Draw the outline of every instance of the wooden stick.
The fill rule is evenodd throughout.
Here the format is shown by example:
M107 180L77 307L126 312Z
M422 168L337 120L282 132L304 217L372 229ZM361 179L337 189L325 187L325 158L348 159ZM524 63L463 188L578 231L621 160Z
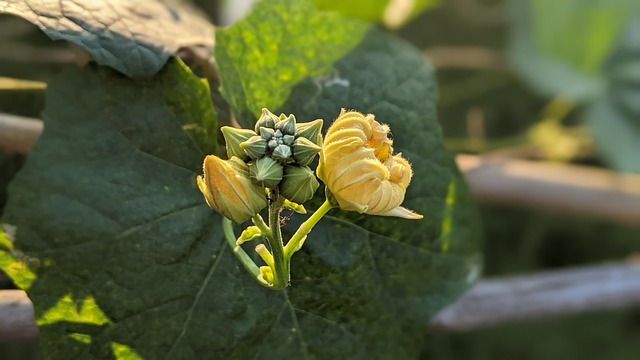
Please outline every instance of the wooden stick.
M484 47L468 46L448 47L450 46L434 46L423 50L423 54L431 61L435 68L440 69L477 69L506 70L508 67L506 57L504 54Z
M77 59L76 55L72 49L60 47L52 46L41 47L17 42L1 42L0 45L0 60L27 63L56 64L75 64Z
M0 150L19 153L26 154L38 138L43 130L43 124L41 120L2 113L0 113Z
M24 291L18 290L0 290L0 342L9 340L28 339L37 338L38 330L34 320L34 315L32 303Z
M604 169L592 167L501 158L486 156L458 155L456 159L470 186L476 200L486 203L493 203L532 207L548 212L594 217L634 226L640 225L640 175L615 173Z
M430 330L441 332L460 332L529 319L571 314L636 306L640 306L640 264L638 262L574 268L529 275L490 279L481 281L454 303L444 309L434 317L430 323ZM14 290L0 290L0 341L11 339L29 339L37 337L37 330L33 317L33 308L25 292Z
M507 278L483 280L465 294L460 299L437 314L430 324L430 328L434 331L459 332L528 319L574 314L599 310L607 310L640 305L640 265L636 263L583 267Z

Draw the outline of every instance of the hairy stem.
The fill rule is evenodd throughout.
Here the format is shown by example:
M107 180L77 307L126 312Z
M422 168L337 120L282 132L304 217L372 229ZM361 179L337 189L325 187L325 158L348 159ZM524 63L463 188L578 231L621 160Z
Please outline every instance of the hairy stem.
M269 208L269 227L271 230L271 236L267 238L274 260L275 268L273 269L274 275L274 280L273 289L285 289L289 284L290 279L289 268L289 262L284 255L284 248L281 230L280 215L283 199L280 198L278 190L277 189L270 191Z

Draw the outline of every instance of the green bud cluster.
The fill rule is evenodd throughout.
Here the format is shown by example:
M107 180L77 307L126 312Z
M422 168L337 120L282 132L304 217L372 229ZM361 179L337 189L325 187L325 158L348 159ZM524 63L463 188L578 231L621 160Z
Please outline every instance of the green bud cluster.
M320 119L305 123L297 124L294 114L287 116L283 114L277 116L265 108L257 121L253 130L228 127L223 127L222 130L226 143L228 157L236 156L246 162L249 166L250 176L253 182L270 189L279 188L281 194L287 199L295 203L303 203L312 197L319 185L314 173L309 166L321 149L322 138L321 133L323 121Z

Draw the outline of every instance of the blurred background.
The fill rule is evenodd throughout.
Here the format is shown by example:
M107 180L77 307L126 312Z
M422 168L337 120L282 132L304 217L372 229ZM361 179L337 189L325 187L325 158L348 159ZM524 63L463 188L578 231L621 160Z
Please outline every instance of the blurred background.
M436 68L440 95L438 110L447 145L454 153L476 156L476 160L504 163L543 164L530 170L545 182L545 165L557 172L552 178L565 186L581 188L586 199L592 190L583 182L593 173L611 179L626 179L623 193L640 197L640 177L625 174L640 174L640 0L340 0L312 0L319 7L380 24L420 49ZM605 198L588 209L578 200L555 195L557 202L528 203L526 197L544 193L545 187L538 189L535 181L511 194L507 183L479 196L485 235L485 277L496 277L640 258L640 215L631 206L602 214L598 208L616 208L615 200ZM429 333L423 352L423 359L640 359L640 308L522 321L463 333ZM14 17L0 15L0 112L38 118L44 106L43 83L66 66L74 66L79 57L66 44L52 42L31 24ZM230 25L248 10L252 1L199 1L195 1L215 24ZM7 184L25 161L22 155L0 151L0 216L5 202ZM33 359L38 357L33 342L0 342L0 359ZM6 276L0 273L0 289L14 288ZM615 182L609 190L617 191Z

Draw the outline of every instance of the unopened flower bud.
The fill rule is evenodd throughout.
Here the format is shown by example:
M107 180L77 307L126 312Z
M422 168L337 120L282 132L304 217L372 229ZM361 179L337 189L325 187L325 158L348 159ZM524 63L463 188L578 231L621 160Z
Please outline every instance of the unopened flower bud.
M251 179L256 183L265 187L274 188L279 184L283 177L283 167L276 161L268 157L265 157L258 159L249 167Z
M423 216L401 206L412 175L412 170L408 161L399 154L393 155L392 141L388 136L390 128L376 121L373 114L364 115L355 111L347 111L343 110L326 133L316 175L325 183L328 190L328 199L332 198L342 209L374 215L391 216L420 220Z
M262 127L259 129L260 135L263 139L267 141L271 140L274 135L274 130L275 129Z
M257 159L262 157L265 155L267 148L267 142L260 136L253 136L246 141L240 144L240 147L248 154L251 159Z
M309 165L320 151L321 147L315 144L311 141L306 138L302 137L298 137L295 141L292 147L293 153L293 158L297 164L305 166Z
M313 171L308 166L300 166L290 165L285 167L283 180L280 185L280 194L284 196L287 199L295 203L301 204L311 199L315 193L319 185L319 184Z
M294 142L295 138L294 136L290 135L284 135L282 138L282 143L289 146L292 146Z
M291 147L288 146L283 144L280 144L273 149L272 157L277 160L281 162L285 162L289 159L291 158L292 154Z
M276 123L280 120L279 119L275 114L271 113L268 109L264 108L263 107L262 112L262 113L255 125L255 132L259 134L261 126L262 127L267 128L274 128Z
M244 222L267 206L267 201L264 189L250 180L248 165L238 158L233 156L230 160L223 160L214 155L210 155L205 158L203 165L204 175L198 176L197 181L199 189L203 194L208 205L222 215L238 223Z
M318 119L310 122L296 123L296 133L298 138L303 137L311 141L315 144L319 146L322 144L322 137L321 133L323 125L323 119Z
M288 135L295 136L296 134L296 121L295 116L292 114L283 120L280 120L276 125L276 129L281 131L283 135Z
M223 126L221 129L225 140L227 153L227 157L230 158L235 156L244 161L249 160L249 156L243 150L240 145L243 141L244 142L253 136L256 136L257 134L251 130L245 129L241 129L227 126Z

